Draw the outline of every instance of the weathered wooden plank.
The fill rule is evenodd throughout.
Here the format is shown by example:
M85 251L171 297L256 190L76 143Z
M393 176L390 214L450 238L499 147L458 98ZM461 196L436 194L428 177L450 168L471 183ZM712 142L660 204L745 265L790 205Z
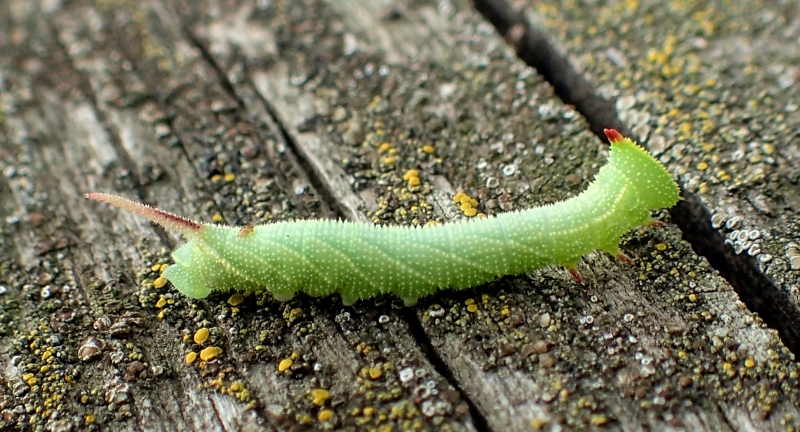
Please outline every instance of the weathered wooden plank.
M136 193L173 211L236 223L335 214L387 223L418 223L464 216L449 199L456 190L468 191L487 214L562 198L577 192L604 160L604 150L575 112L559 103L545 84L504 49L502 40L465 5L352 2L277 2L255 6L236 2L194 4L76 2L48 11L22 1L7 3L0 35L3 74L2 169L0 204L4 215L1 283L8 287L1 317L7 332L2 403L4 421L25 421L31 428L85 427L89 416L112 429L194 430L287 429L303 427L473 429L465 398L476 406L477 427L525 431L538 422L569 429L597 426L625 430L684 428L696 430L774 429L796 411L796 368L774 334L743 308L729 287L682 243L675 229L635 232L624 247L640 263L633 269L596 254L580 265L590 284L579 288L558 268L498 281L480 289L435 296L412 310L397 311L391 298L343 309L336 301L300 298L286 305L258 295L231 306L227 294L196 303L148 285L157 272L135 272L165 259L160 249L177 241L137 219L73 198L88 189L105 188ZM200 350L191 338L202 325L211 329L210 345L223 347L223 354L210 362L182 365L185 353ZM90 334L106 341L103 356L81 364L76 352ZM103 317L119 323L127 314L128 336L114 335ZM297 354L287 373L276 373L279 361ZM412 168L420 170L420 185L402 177ZM417 346L432 347L436 371ZM317 395L318 407L309 391L327 387L330 399ZM313 419L331 407L332 421ZM155 307L162 296L176 303Z
M459 211L435 208L431 216L419 211L420 195L440 197L457 188L471 192L495 212L495 202L513 207L568 196L602 162L601 149L571 111L552 99L551 92L501 48L499 39L488 33L471 11L448 4L442 10L420 1L413 6L364 2L296 3L276 3L271 13L257 14L232 5L230 14L259 36L271 31L276 49L270 62L239 55L253 42L233 40L212 23L195 25L194 30L209 44L211 53L234 80L238 94L253 95L252 85L271 105L300 150L311 159L339 159L358 187L362 177L371 193L361 195L375 221L417 223ZM633 269L611 263L600 255L586 260L595 273L588 294L579 290L558 271L536 273L530 286L516 278L504 279L477 293L443 294L417 308L425 330L459 385L476 404L490 427L502 430L528 429L532 422L564 423L572 428L601 424L634 430L646 427L724 430L731 428L775 428L796 411L796 394L782 382L797 366L783 364L790 355L772 332L745 310L733 291L682 243L676 230L634 234L627 246L643 264ZM421 189L410 188L401 178L412 168L421 170ZM312 8L327 19L325 27L308 22ZM422 147L432 144L435 159L431 162ZM242 96L246 106L257 105L252 96ZM515 166L512 175L503 175L503 168ZM419 47L419 34L427 35L426 44ZM597 149L594 158L586 155L585 148ZM342 177L340 167L326 175ZM368 204L369 196L377 196L377 204ZM759 399L758 394L782 395Z
M800 245L797 191L800 146L795 128L800 119L798 107L798 12L796 3L769 1L747 2L708 1L702 2L604 2L549 1L528 3L532 17L575 61L575 65L597 84L601 94L616 101L617 112L628 127L647 141L651 149L669 166L686 189L696 194L709 211L712 226L720 233L730 250L720 245L710 259L733 280L742 299L780 333L789 347L800 351L800 312L797 293L800 279Z
M224 294L203 302L186 301L152 285L157 273L146 269L133 279L139 270L166 261L162 248L178 242L134 217L84 202L79 193L99 189L142 195L173 211L236 223L291 217L329 216L335 213L319 201L305 174L266 121L246 117L210 65L180 32L181 26L161 4L74 2L60 10L42 11L20 1L7 7L15 11L8 34L17 34L2 50L15 55L2 64L7 85L3 148L7 185L2 206L22 221L6 240L17 246L3 256L9 304L15 308L7 323L9 338L20 342L5 352L9 386L23 393L9 393L3 407L7 426L20 421L35 430L56 425L81 429L99 424L116 429L155 430L248 430L301 428L332 407L335 422L351 427L392 418L392 422L471 430L464 404L427 361L400 317L387 306L341 310L306 299L294 304L280 304L254 295L235 307ZM412 400L416 381L435 383L449 406L448 419L422 417ZM102 356L81 362L75 353L91 335L103 341ZM183 365L185 354L210 346L223 347L223 354L212 360ZM118 335L111 326L132 311L139 318L130 334ZM49 234L65 224L69 227L67 251ZM48 218L36 229L26 222L35 208L42 208ZM45 348L59 360L50 372L40 368ZM192 338L200 327L210 328L210 340L198 346ZM79 371L73 387L62 384L62 369ZM51 273L68 274L57 279L32 279L43 265ZM76 312L69 325L47 325L68 311ZM394 368L414 371L413 381L400 381ZM294 357L293 366L279 374L278 363ZM31 377L40 383L58 380L58 389L32 384ZM47 301L37 293L47 284L53 292ZM356 406L364 409L363 415L342 418ZM55 245L52 251L34 249L45 240ZM153 238L139 246L139 238Z

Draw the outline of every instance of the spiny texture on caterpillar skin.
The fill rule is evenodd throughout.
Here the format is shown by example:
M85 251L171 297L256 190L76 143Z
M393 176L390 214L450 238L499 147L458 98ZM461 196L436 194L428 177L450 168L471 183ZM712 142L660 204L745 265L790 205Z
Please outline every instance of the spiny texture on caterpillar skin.
M481 284L500 276L526 273L551 263L572 269L583 255L598 249L623 258L619 246L620 236L633 227L648 223L650 210L672 207L677 201L679 192L677 185L663 166L641 147L613 130L606 129L611 145L609 160L586 190L576 197L550 205L506 213L492 217L421 228L394 226L389 227L328 220L304 220L255 226L231 227L197 223L117 196L99 193L89 194L87 198L104 201L140 215L184 235L189 241L173 253L175 263L162 274L182 293L193 298L202 298L217 290L240 290L267 289L280 301L290 300L298 290L317 297L339 292L345 305L386 292L398 295L409 305L441 288L462 289Z

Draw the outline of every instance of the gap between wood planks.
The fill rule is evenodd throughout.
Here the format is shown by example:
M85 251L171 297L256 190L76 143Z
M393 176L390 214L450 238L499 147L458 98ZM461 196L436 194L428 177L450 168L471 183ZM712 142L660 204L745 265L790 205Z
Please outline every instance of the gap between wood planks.
M794 305L788 293L778 288L766 275L759 271L755 258L745 254L736 254L732 247L725 244L723 235L711 226L711 215L698 196L693 193L685 191L681 185L682 200L670 210L671 217L682 232L683 237L698 255L703 256L731 285L750 311L757 313L768 326L777 330L783 342L796 356L800 355L800 312ZM606 141L602 128L613 128L634 139L638 139L618 117L614 103L601 97L584 77L578 73L565 55L559 53L546 34L532 25L521 12L516 10L505 0L473 0L473 5L495 28L514 49L518 57L534 69L554 87L555 92L564 103L571 105L584 116L594 134Z
M468 406L473 425L478 432L490 432L488 422L475 403L468 395L454 376L452 371L439 355L428 336L425 332L417 315L412 308L405 307L401 315L420 350L437 373L442 377L458 392L460 397ZM282 123L275 109L263 95L258 96L273 125L279 133L279 137L296 158L299 166L305 173L308 179L325 204L339 219L346 220L349 213L336 198L334 193L329 186L313 168L313 165ZM221 83L223 89L236 101L240 108L244 110L244 103L237 93L234 87L203 42L187 28L183 28L184 37L200 52L202 57L214 71Z

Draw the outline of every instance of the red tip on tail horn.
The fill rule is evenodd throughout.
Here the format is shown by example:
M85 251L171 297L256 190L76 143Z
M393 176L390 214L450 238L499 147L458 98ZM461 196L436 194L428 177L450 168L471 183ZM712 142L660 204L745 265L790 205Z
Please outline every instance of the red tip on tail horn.
M608 139L611 144L622 141L624 138L618 131L614 129L610 129L606 128L604 132Z
M155 223L160 225L168 230L174 231L188 237L195 235L202 229L202 225L188 219L124 198L116 195L101 193L89 193L84 196L89 199L108 203L130 212L146 218Z

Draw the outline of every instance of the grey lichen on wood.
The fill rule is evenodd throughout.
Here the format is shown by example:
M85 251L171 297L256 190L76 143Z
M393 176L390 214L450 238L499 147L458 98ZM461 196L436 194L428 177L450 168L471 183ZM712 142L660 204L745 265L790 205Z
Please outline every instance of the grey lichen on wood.
M777 429L796 409L796 365L775 335L741 305L728 285L688 248L674 228L637 230L626 237L625 250L638 261L632 268L595 253L580 265L588 285L577 286L562 269L550 269L524 277L501 279L478 289L429 297L408 314L388 297L343 308L337 299L300 298L283 304L262 293L214 296L204 302L184 299L159 277L170 248L181 241L128 215L80 200L88 190L116 191L195 218L241 224L291 218L340 216L393 224L445 223L448 215L489 214L562 199L580 191L605 159L605 149L574 110L560 103L548 88L465 3L450 4L387 2L379 10L370 2L275 1L263 8L246 1L217 6L178 1L161 4L76 2L41 11L20 0L0 5L1 52L3 102L0 197L4 217L0 271L4 352L1 422L26 424L29 429L298 430L305 428L471 430L484 425L493 430L528 430L532 427L721 430L740 428ZM475 202L463 208L453 204L428 198L462 191Z

